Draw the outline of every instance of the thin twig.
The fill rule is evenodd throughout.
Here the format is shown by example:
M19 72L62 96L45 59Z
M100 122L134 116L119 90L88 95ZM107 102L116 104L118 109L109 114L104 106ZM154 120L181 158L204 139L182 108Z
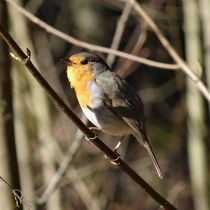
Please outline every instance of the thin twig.
M71 163L75 156L83 141L83 139L80 131L78 130L76 134L76 136L72 144L71 144L67 153L64 157L58 169L54 175L52 179L47 187L43 193L37 201L38 204L42 204L46 203L49 197L56 188L60 182L62 178L63 177L70 166Z
M120 47L119 46L124 30L126 23L129 17L130 13L132 9L132 7L129 1L127 1L125 5L122 13L118 21L118 22L113 38L112 43L110 48L116 50ZM111 67L115 59L115 56L113 54L109 54L106 60L110 67Z
M8 32L3 29L0 24L0 35L15 54L19 61L26 66L29 71L46 91L51 98L62 110L68 117L81 131L85 136L88 139L100 150L113 160L115 160L116 165L121 169L133 180L140 186L162 207L169 210L176 210L176 207L175 207L163 197L158 193L133 170L114 152L108 147L90 130L88 128L74 113L63 101L43 77L37 69L33 64L30 59L30 52L27 48L27 55L23 52L17 44L8 33Z
M120 63L118 64L117 69L116 71L118 75L119 75L123 78L125 78L131 74L131 73L136 69L132 67L134 66L134 62L130 60L125 60L125 59ZM146 40L147 36L147 28L146 24L143 23L141 26L141 32L138 36L137 40L135 40L135 45L132 50L131 53L131 54L138 55ZM138 32L135 29L134 33Z
M32 14L17 4L16 3L15 1L11 0L4 0L6 1L16 8L17 10L31 21L52 34L70 43L83 48L100 52L111 54L128 59L147 65L152 67L165 69L168 70L176 70L180 68L178 65L174 64L168 64L155 61L133 55L120 51L92 44L82 41L79 40L60 31L49 25Z
M151 28L158 38L162 44L163 46L168 52L174 60L180 67L184 73L190 77L194 82L207 100L210 102L210 93L207 88L204 84L200 79L188 66L185 62L178 54L173 47L165 37L160 29L155 23L147 14L141 6L136 0L129 0L136 12L143 18L147 25Z
M0 177L0 181L1 179L3 183L4 182L7 186L8 187L12 189L12 187L1 175Z

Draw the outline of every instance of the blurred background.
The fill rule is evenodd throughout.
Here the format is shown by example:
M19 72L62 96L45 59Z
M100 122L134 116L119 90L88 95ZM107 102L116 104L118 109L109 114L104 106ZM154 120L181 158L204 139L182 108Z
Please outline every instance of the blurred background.
M0 43L0 145L0 176L8 182L11 187L0 180L0 209L5 210L17 209L17 204L12 196L12 189L20 189L23 196L23 203L19 209L44 210L150 210L160 209L158 204L150 197L123 172L109 163L95 146L87 142L75 126L51 100L24 66L10 56L8 48L1 38ZM209 104L198 90L196 85L179 69L175 70L163 69L141 64L130 60L99 52L93 51L104 58L109 64L111 68L128 81L140 94L145 105L145 111L147 122L147 130L164 175L164 180L159 179L145 150L134 138L128 137L129 141L124 141L119 151L123 159L156 190L180 210L209 210L209 182L210 178L209 163L209 116ZM90 50L75 45L64 40L47 31L24 16L15 5L16 4L55 28L79 40L93 44L115 49L156 61L174 64L172 59L143 19L131 7L129 1L115 0L8 0L0 0L0 24L4 26L25 52L28 47L32 53L31 59L42 74L60 96L84 122L90 125L82 114L74 93L70 87L66 77L66 66L58 62L60 58L68 58L73 53ZM190 68L203 80L205 84L210 85L210 0L140 0L140 4L159 27L178 53L187 63ZM112 148L116 145L118 139L111 136L100 134L101 139ZM55 183L55 174L60 182ZM48 188L54 184L55 190ZM58 173L59 167L62 175ZM119 35L121 29L122 36Z

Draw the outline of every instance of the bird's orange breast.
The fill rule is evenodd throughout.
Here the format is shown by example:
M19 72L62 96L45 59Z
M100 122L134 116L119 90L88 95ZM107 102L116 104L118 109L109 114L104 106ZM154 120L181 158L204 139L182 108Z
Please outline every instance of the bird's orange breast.
M89 91L88 87L88 83L95 78L92 71L88 65L86 69L72 66L69 66L67 70L67 76L71 84L71 87L74 88L79 102L80 106L85 108L92 105L90 89Z

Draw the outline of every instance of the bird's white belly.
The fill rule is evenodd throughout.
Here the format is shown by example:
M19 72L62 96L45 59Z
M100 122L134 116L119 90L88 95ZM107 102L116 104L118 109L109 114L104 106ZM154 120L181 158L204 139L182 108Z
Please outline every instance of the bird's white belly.
M96 117L96 114L88 109L89 108L85 108L81 107L83 112L90 122L94 124L97 128L102 129L101 125L99 123Z
M83 111L85 115L96 127L100 129L106 133L116 136L119 136L126 135L132 132L130 127L121 119L112 112L107 108L105 106L102 108L98 108L94 110L94 111L88 108L82 108Z

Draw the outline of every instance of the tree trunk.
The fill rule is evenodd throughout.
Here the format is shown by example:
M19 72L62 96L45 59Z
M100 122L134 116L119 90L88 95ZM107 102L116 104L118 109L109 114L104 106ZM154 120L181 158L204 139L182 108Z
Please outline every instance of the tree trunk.
M5 187L0 189L0 201L1 209L15 209L15 201L12 197L12 189L20 189L20 183L16 150L14 131L14 126L13 119L14 121L13 108L13 98L12 89L11 70L11 66L9 52L8 48L2 39L0 39L0 68L1 72L0 77L0 114L1 112L0 121L0 156L1 160L0 169L0 176L4 178L11 186L11 188L5 184ZM8 22L7 9L5 1L0 1L0 24L7 28L8 28ZM18 208L22 210L22 207ZM1 186L3 186L2 183L1 181Z
M193 197L194 205L196 210L208 210L207 181L207 164L206 160L207 156L204 140L203 130L204 126L204 109L202 97L199 91L195 85L192 80L187 78L187 92L186 99L188 115L187 123L188 129L188 144L187 142L188 154L189 166ZM199 69L198 61L200 57L201 51L201 42L199 30L199 23L198 8L197 1L193 0L183 0L184 12L184 18L185 22L184 27L185 32L186 48L186 56L189 67L194 70Z

